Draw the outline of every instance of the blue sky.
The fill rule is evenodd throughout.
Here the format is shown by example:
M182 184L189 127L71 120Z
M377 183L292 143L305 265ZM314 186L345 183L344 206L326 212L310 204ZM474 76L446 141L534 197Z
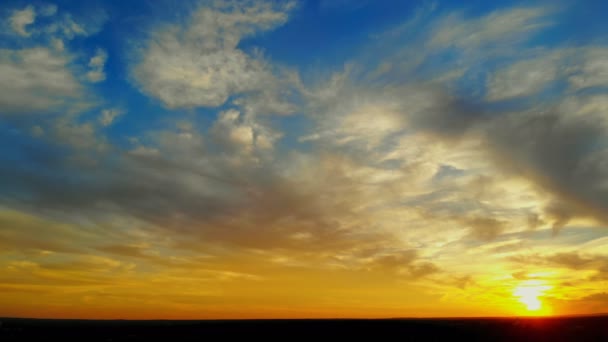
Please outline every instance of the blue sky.
M559 283L585 279L585 283L546 294L556 312L593 311L600 307L608 274L606 228L608 221L608 60L606 4L600 1L370 1L365 0L249 1L4 1L0 6L0 219L0 265L13 273L0 278L0 288L10 288L18 280L25 286L55 285L48 271L84 272L74 265L96 265L82 277L102 277L98 268L110 267L118 279L145 283L151 275L172 271L161 259L208 271L200 275L214 294L226 279L267 279L269 286L296 267L320 273L340 269L379 281L367 285L376 289L388 277L417 294L442 297L424 305L428 316L469 302L458 292L464 278L481 300L458 315L486 312L505 314L480 294L490 291L500 302L505 296L495 285L504 282L535 281L559 289ZM216 316L227 317L238 293L228 293ZM169 300L165 304L181 318L193 313ZM320 316L324 309L309 307L301 297L301 311ZM118 287L105 289L120 298L131 290ZM254 317L260 302L254 303L240 314ZM100 289L83 287L77 295L94 296ZM192 285L186 274L172 274L185 287ZM46 298L49 302L60 301L50 289ZM243 268L249 259L256 261L254 268ZM60 306L48 315L70 311ZM332 299L347 311L344 299ZM201 262L203 254L217 262Z

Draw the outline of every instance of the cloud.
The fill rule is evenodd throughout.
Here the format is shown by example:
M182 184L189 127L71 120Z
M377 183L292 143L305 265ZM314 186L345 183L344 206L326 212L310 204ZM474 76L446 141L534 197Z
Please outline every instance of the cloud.
M53 16L57 13L58 9L57 5L53 4L47 4L47 5L40 7L39 10L40 15L43 16L48 17Z
M198 8L187 23L159 26L145 41L131 70L134 84L166 106L162 120L124 128L128 137L103 129L115 123L124 110L109 99L95 104L80 104L85 87L76 80L103 81L107 52L100 47L93 56L70 50L69 37L89 35L89 30L57 12L52 17L63 22L48 30L54 46L0 51L0 102L2 114L54 112L2 131L1 139L12 152L0 154L1 204L11 209L0 214L0 249L29 259L2 261L13 273L1 280L64 285L71 275L89 285L118 283L111 275L114 271L130 280L150 281L140 269L158 271L154 284L190 284L194 280L267 280L262 273L279 269L289 275L331 271L365 280L370 273L382 281L414 281L426 290L441 286L478 288L492 277L504 277L503 262L525 263L530 269L513 273L514 281L535 277L532 267L565 268L589 273L591 280L606 279L606 262L601 254L545 253L542 248L559 245L566 234L540 242L538 236L580 223L598 226L606 221L608 172L606 141L608 104L601 88L601 60L586 47L538 51L526 45L528 35L550 25L541 9L505 10L475 19L459 15L442 17L407 48L428 57L404 67L410 56L373 49L378 63L355 59L327 77L300 79L297 72L275 66L259 52L242 48L244 39L286 23L291 7L252 1ZM480 55L434 65L449 50ZM537 257L508 259L525 247L543 252ZM183 113L174 108L221 107ZM266 113L291 114L295 117L262 116ZM486 262L497 262L497 270L487 270ZM508 48L522 55L498 54ZM574 60L590 61L579 66L568 65ZM65 272L66 277L53 278L51 272ZM137 120L140 108L128 108ZM78 66L76 56L85 56L84 65ZM78 108L63 108L67 102Z
M384 249L378 249L376 254L369 257L362 255L358 261L362 263L361 267L368 270L394 273L407 279L414 280L439 272L440 268L434 263L420 260L420 256L418 251L413 249L408 249L400 251L393 251L389 248Z
M107 53L104 49L98 48L94 56L90 60L88 64L90 69L87 73L86 76L89 81L93 83L97 83L106 80L106 75L104 71L104 67L108 57Z
M540 30L552 24L547 18L548 10L541 8L523 8L516 8L502 9L478 18L464 18L459 14L453 14L441 19L433 31L428 43L431 48L444 48L452 46L466 50L477 48L499 47L504 44L509 45L527 39Z
M214 126L213 130L219 140L225 140L228 146L232 146L244 151L245 153L251 152L254 142L254 132L252 127L248 125L239 123L239 119L240 113L235 110L229 110L219 114L217 121Z
M266 31L284 23L293 4L289 3L280 6L262 2L250 1L235 5L202 7L195 12L185 25L169 25L153 32L140 53L140 60L133 66L132 75L144 93L157 98L168 108L211 107L219 106L226 102L229 96L263 89L274 82L274 77L261 57L248 54L237 47L242 39L260 32Z
M551 109L511 115L497 120L489 129L487 135L493 149L503 166L516 173L529 178L536 184L553 193L558 201L567 203L568 210L582 216L592 216L598 220L606 222L605 212L608 207L608 189L602 186L606 181L605 172L605 143L607 134L606 125L596 119L600 112L593 110L583 114L583 102L578 101L570 106L563 105L560 109ZM559 222L567 217L560 214Z
M106 109L102 110L99 119L100 124L105 127L110 126L115 120L115 119L124 114L124 111L120 109L115 108L113 109Z
M527 96L531 96L540 91L557 77L557 68L554 61L548 58L535 60L518 62L510 65L505 69L493 73L488 83L488 99L493 101L498 100L510 99L516 97Z
M486 217L493 222L509 222L514 218L497 213L508 208L529 226L532 215L534 225L551 224L555 233L574 219L590 219L605 223L607 219L608 199L605 165L608 134L601 95L568 93L562 85L589 68L577 66L577 61L590 59L592 47L546 49L530 46L528 40L532 35L555 24L548 16L552 11L540 8L517 8L503 10L471 19L458 15L440 17L439 21L428 25L434 28L431 35L411 39L403 50L424 46L420 53L429 61L456 48L455 55L468 54L474 56L438 66L448 74L453 67L464 71L455 79L466 85L482 68L488 80L485 99L480 95L484 91L459 86L453 81L432 82L437 72L426 72L424 61L409 68L396 69L401 51L378 59L379 66L388 66L389 72L378 73L368 66L355 65L343 73L336 73L310 92L310 116L317 124L316 128L299 136L299 142L306 142L352 154L368 163L376 162L379 156L395 165L409 165L416 175L432 174L442 167L436 160L452 159L451 163L444 163L460 172L433 187L425 184L428 195L425 210L431 216L445 217L447 211L451 220L458 217ZM507 205L489 197L471 196L471 177L488 177L493 173L498 173L509 182L519 182L528 199L506 190L500 195L512 194L513 201ZM473 225L471 237L493 240L516 225ZM491 101L523 99L514 108L498 107ZM491 176L490 187L498 188L503 180ZM534 103L522 101L544 91ZM422 162L417 164L412 154L415 150ZM517 56L506 49L510 47L522 52ZM457 218L461 227L471 223ZM601 63L597 63L597 75L601 75ZM527 209L523 208L523 201L529 201ZM358 126L350 125L349 116ZM406 203L419 201L403 198ZM413 178L414 173L403 172ZM423 148L422 143L432 144Z
M467 224L470 228L471 234L474 237L483 241L492 241L504 231L504 223L495 219L491 218L478 218L480 217L467 220Z
M608 303L608 293L604 292L600 293L596 293L586 296L581 299L583 301L587 301L603 303Z
M22 37L28 37L31 33L26 31L26 27L34 23L35 22L36 14L34 7L30 5L21 10L14 10L9 20L12 30Z
M579 63L574 68L578 70L569 78L569 82L574 89L582 89L596 87L605 87L608 83L608 63L605 58L608 49L601 47L594 48L586 49L579 55Z
M556 267L560 267L580 271L593 271L594 274L588 278L588 280L597 281L603 281L608 279L608 257L603 255L583 254L576 252L563 252L559 253L542 255L521 255L512 257L511 260L515 262L529 264L545 265Z
M46 48L39 47L19 50L0 49L0 71L3 76L0 82L0 106L2 114L22 113L33 114L41 112L46 112L66 103L67 99L78 97L82 92L82 88L68 66L69 60L66 56Z
M39 33L51 36L60 37L67 40L71 40L77 37L86 37L91 36L97 33L102 29L103 25L107 19L107 14L101 10L90 11L75 17L72 13L61 13L53 17L54 20L49 24L39 27L38 31Z
M73 241L81 241L83 237L82 232L76 227L53 220L48 220L15 210L3 208L0 211L0 235L2 238L0 244L2 250L6 252L23 251L31 250L70 253L82 252L82 248L73 244Z

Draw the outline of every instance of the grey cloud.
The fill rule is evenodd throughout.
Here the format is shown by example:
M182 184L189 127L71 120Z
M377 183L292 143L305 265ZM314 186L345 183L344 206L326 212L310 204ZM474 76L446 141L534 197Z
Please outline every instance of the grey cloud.
M73 241L81 241L86 239L92 237L90 233L77 226L72 226L49 219L45 219L10 210L4 210L0 212L0 250L12 252L45 251L67 253L81 253L85 251L86 247L74 245ZM104 232L96 232L100 234L91 234L95 237L104 236Z
M398 268L405 267L411 264L418 256L416 250L405 250L404 252L386 255L382 255L374 258L371 263L374 267L378 267L388 269L393 269Z
M603 108L600 104L592 105L599 99L591 97L586 105L583 98L577 101L565 100L561 109L557 105L536 107L520 112L496 112L489 105L460 96L452 95L448 92L431 90L429 94L435 100L417 109L408 110L407 103L403 104L404 111L415 128L434 134L447 140L471 137L481 139L485 144L483 151L503 170L517 176L529 179L540 188L554 194L554 203L545 209L544 216L551 221L556 232L574 216L591 217L603 222L608 222L608 189L604 185L608 180L607 146L608 132ZM401 89L407 95L409 87Z
M604 223L608 222L608 152L608 127L603 93L572 93L557 86L569 83L576 89L594 87L599 92L605 77L604 48L589 46L550 49L525 47L520 44L530 38L530 34L550 26L549 11L541 8L514 8L495 12L477 19L466 20L460 15L445 16L435 25L424 53L427 57L456 45L465 52L475 52L451 66L469 70L483 67L490 82L490 87L484 100L481 91L474 89L462 89L450 82L420 82L427 76L423 70L396 71L400 79L383 74L371 77L372 81L366 83L366 78L346 75L346 79L331 88L341 90L329 94L343 101L345 89L348 94L349 81L357 85L360 93L376 94L400 103L399 110L409 130L426 132L440 138L437 142L450 144L455 141L480 140L479 148L500 171L512 177L522 177L535 185L538 192L551 195L552 200L537 212L529 212L538 218L529 222L532 226L549 223L556 233L573 218L591 218ZM487 101L530 96L546 88L552 88L552 94L540 97L533 103L524 100L513 106L503 106ZM399 63L400 51L380 61L391 64ZM509 51L499 50L514 48L520 53L517 57ZM407 78L417 79L417 84L411 84ZM322 139L322 134L308 136ZM405 50L414 48L406 44ZM497 70L493 63L502 66ZM421 44L415 38L413 44Z
M487 218L477 217L464 221L470 228L470 232L473 237L483 241L492 241L503 232L505 223L492 218Z
M514 262L524 264L531 264L566 268L573 270L590 270L595 271L595 274L590 277L590 280L597 281L608 280L608 258L601 255L582 255L576 252L565 252L563 253L559 253L547 255L521 255L509 258Z
M74 99L82 94L81 87L68 67L69 61L67 57L45 48L32 48L30 49L16 50L0 49L0 72L3 76L0 82L0 114L26 113L31 114L46 112L63 104L69 99Z
M528 276L527 272L523 271L520 271L512 273L512 277L515 279L520 280L524 280L529 279Z
M607 171L605 146L608 135L603 124L592 117L579 116L575 113L563 113L553 109L546 111L530 112L506 116L495 121L488 130L486 134L490 149L502 166L516 174L526 177L555 195L557 203L546 210L550 217L554 217L554 229L559 230L573 215L590 216L604 222L608 222L608 189L602 186L607 180Z
M437 86L430 86L420 89L404 89L400 91L413 92L413 94L410 98L415 109L411 113L410 103L403 103L403 109L405 114L410 116L413 125L419 129L428 130L432 132L449 138L461 136L466 133L476 125L484 122L486 114L481 107L468 99L450 94L450 92ZM426 99L420 108L416 108L420 98Z
M40 160L40 168L49 172L39 172L26 168L4 165L0 167L2 179L11 179L11 185L21 195L3 194L5 203L40 212L62 213L68 217L73 213L103 222L105 216L116 214L136 218L154 227L177 233L175 242L193 249L202 248L212 242L233 246L268 249L349 250L360 244L361 233L371 241L383 240L387 236L373 231L362 232L364 222L357 219L360 214L352 211L352 201L359 201L356 187L351 187L345 174L335 174L333 169L322 170L313 184L301 185L298 177L282 175L285 165L279 165L269 160L231 154L193 130L155 132L150 147L140 145L130 151L118 152L111 145L104 149L90 149L86 152L94 156L95 164L76 163L59 155L51 160ZM337 187L345 198L322 194ZM305 240L296 237L302 232L307 233Z
M431 262L421 260L417 250L410 249L394 252L387 252L385 247L384 250L378 251L378 255L375 255L364 264L364 267L372 270L376 270L394 272L410 279L418 279L439 272L441 269L435 264Z
M440 269L436 264L429 262L419 262L421 263L414 264L409 267L408 271L410 276L414 278L419 278L427 276L436 273L440 271Z
M570 76L568 80L572 87L577 90L595 87L604 87L608 86L608 64L605 57L608 52L608 49L601 47L589 49L580 53L577 57L577 62L579 63L575 68L575 72Z
M583 301L589 301L596 302L607 303L608 305L608 293L604 292L600 293L597 293L586 296L581 299Z

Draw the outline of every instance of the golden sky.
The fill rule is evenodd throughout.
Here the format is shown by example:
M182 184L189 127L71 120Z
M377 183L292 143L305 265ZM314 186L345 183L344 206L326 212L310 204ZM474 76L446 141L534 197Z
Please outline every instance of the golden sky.
M4 32L0 39L0 91L0 317L108 318L145 319L513 316L608 313L608 49L601 20L589 14L590 29L578 30L579 14L599 12L573 3L539 2L526 8L506 1L491 8L457 8L439 1L387 6L388 2L342 1L339 7L328 2L252 1L238 2L189 2L182 5L159 1L157 6L104 4L76 7L11 1L0 4Z

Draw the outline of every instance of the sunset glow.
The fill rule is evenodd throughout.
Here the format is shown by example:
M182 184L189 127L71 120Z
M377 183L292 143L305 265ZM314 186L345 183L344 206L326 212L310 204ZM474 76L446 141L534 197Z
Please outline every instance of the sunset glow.
M122 1L4 0L0 6L0 317L109 318L136 319L547 316L608 312L608 32L608 1L497 1L247 0Z
M545 313L549 310L547 308L543 308L543 305L540 299L544 292L552 287L545 285L538 281L529 280L531 281L525 281L520 285L516 287L513 293L523 305L525 305L526 309L531 312L540 314Z

